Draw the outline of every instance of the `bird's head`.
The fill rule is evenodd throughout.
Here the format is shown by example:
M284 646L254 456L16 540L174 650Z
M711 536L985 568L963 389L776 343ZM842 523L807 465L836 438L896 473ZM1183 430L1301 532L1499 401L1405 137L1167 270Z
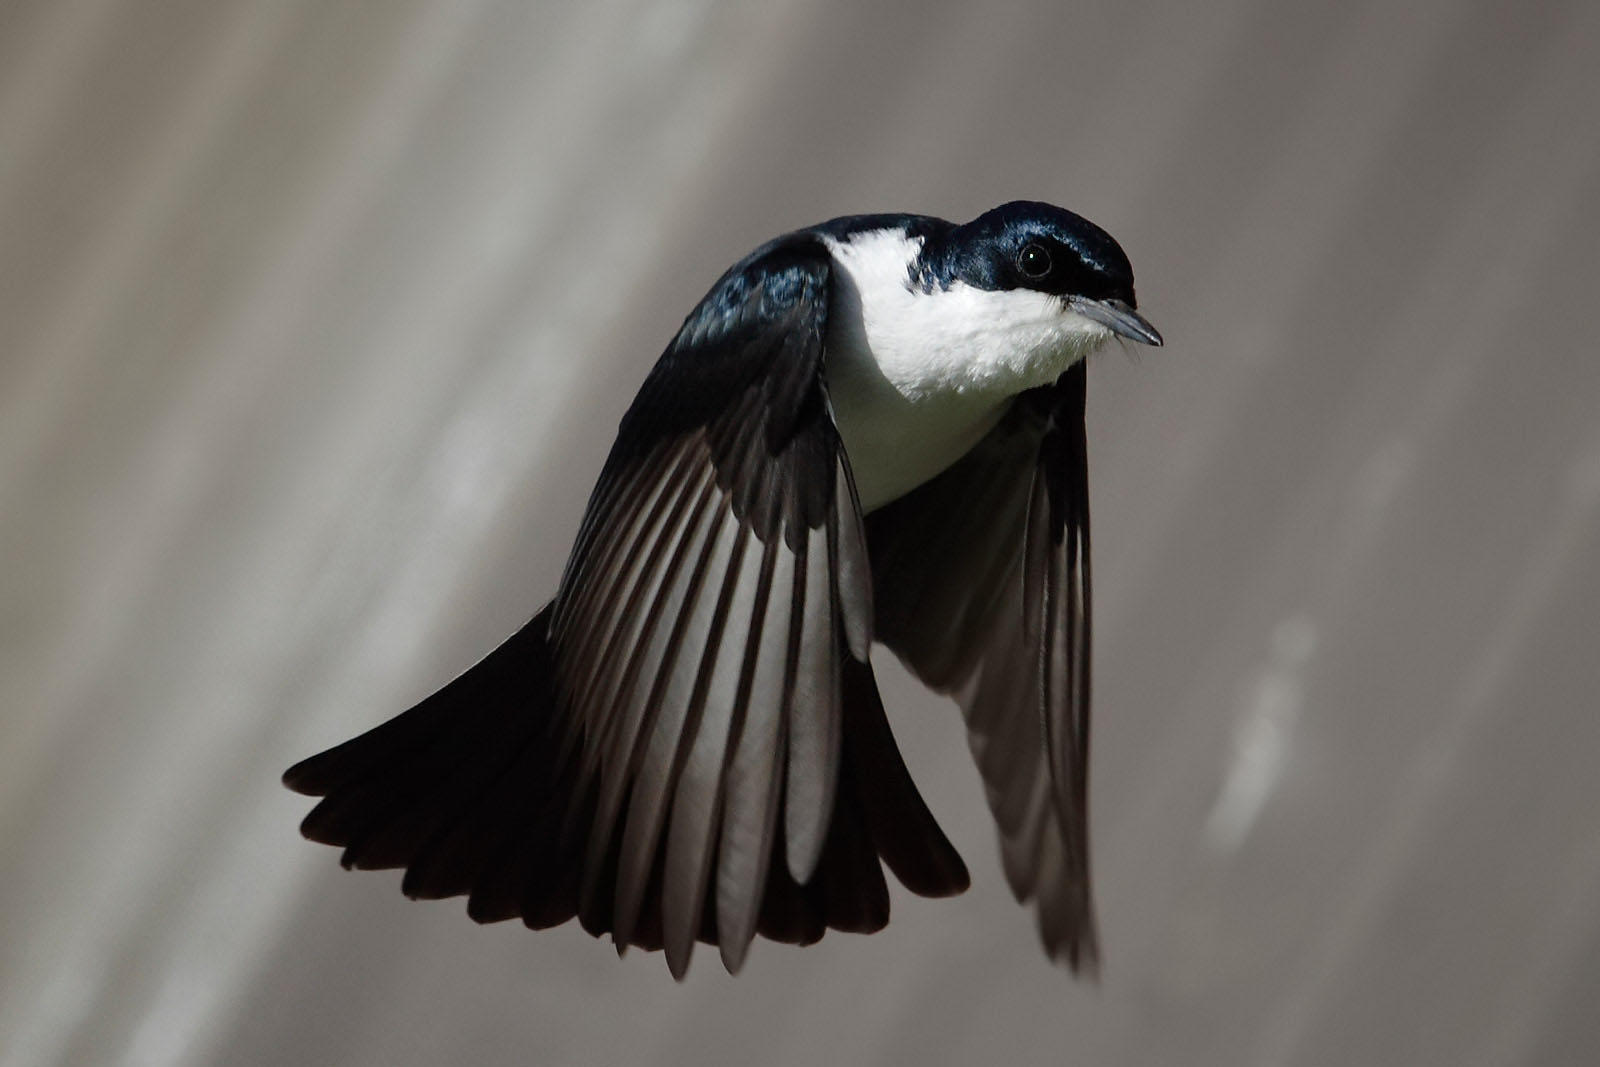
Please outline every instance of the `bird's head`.
M926 292L961 282L976 289L992 291L1032 291L1061 298L1063 312L1077 315L1134 342L1156 346L1163 344L1159 331L1137 311L1132 268L1124 251L1109 234L1081 216L1047 203L1016 200L1000 206L963 225L954 227L924 248L915 280Z

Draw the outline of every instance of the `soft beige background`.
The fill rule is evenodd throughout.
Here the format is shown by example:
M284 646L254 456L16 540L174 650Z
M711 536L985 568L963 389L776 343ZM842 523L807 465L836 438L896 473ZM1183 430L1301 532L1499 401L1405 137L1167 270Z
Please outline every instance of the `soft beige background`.
M1600 370L1594 338L1600 231L1600 3L1431 2L763 3L477 0L0 0L0 1064L1181 1064L1594 1064L1600 1049ZM657 958L614 954L571 928L542 936L469 923L459 903L408 904L394 874L349 875L294 831L308 804L276 783L288 762L388 716L482 654L548 596L618 416L674 326L724 265L774 233L840 213L907 209L963 218L1015 196L1054 200L1097 219L1125 244L1165 350L1097 357L1090 392L1099 599L1094 804L1107 967L1098 989L1048 967L1002 885L988 818L955 711L884 665L886 695L911 765L975 873L974 891L952 902L898 897L888 931L798 951L761 943L736 981L703 952L681 987Z

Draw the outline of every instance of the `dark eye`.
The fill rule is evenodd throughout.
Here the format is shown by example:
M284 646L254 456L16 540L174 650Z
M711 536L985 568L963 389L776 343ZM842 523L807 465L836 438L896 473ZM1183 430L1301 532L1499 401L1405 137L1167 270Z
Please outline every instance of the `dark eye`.
M1038 243L1029 243L1022 248L1017 260L1019 268L1024 275L1033 279L1043 278L1051 270L1052 264L1050 255L1047 249Z

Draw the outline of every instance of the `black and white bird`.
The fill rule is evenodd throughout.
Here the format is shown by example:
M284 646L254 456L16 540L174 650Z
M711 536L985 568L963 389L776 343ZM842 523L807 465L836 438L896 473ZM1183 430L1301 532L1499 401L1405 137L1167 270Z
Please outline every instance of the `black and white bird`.
M930 687L957 696L999 831L1005 876L1019 901L1035 900L1045 949L1078 970L1097 962L1087 827L1090 661L1089 505L1085 431L1085 357L1114 337L1160 346L1160 333L1136 311L1132 269L1118 242L1084 218L1045 203L1010 202L962 225L900 213L842 218L777 237L730 267L683 323L622 419L554 599L479 664L404 714L286 771L289 788L323 798L301 826L307 838L344 847L345 867L406 869L402 890L417 899L467 895L471 918L547 928L576 917L590 934L664 952L673 975L683 976L696 940L717 944L728 971L737 972L755 935L807 945L832 929L870 933L888 922L884 863L914 893L940 897L965 890L970 876L913 785L885 719L868 651L880 641Z

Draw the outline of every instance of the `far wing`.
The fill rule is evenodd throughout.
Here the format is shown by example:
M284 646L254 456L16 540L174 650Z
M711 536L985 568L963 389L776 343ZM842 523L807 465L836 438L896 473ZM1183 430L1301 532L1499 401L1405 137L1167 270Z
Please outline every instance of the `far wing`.
M1019 396L1002 422L969 453L936 479L867 516L867 529L876 593L876 634L931 686L954 693L965 711L971 743L999 829L1006 876L1019 901L1037 900L1041 936L1050 954L1077 969L1093 969L1098 958L1088 850L1088 778L1090 659L1089 509L1084 415L1086 372L1079 361L1052 386Z

